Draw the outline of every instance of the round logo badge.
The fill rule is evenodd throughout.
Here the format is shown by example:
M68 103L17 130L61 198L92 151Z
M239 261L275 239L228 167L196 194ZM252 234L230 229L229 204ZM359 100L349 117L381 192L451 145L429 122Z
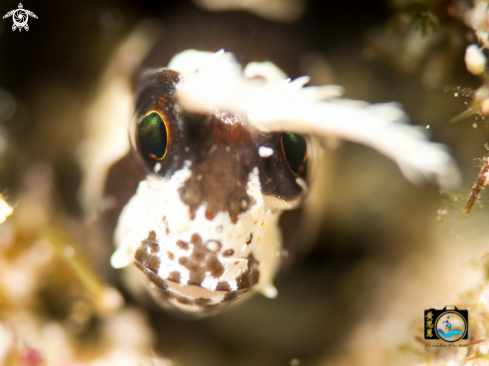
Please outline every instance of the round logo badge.
M446 311L437 318L435 326L436 332L439 338L447 342L455 342L459 340L464 336L468 329L468 325L466 321L458 312L450 311Z

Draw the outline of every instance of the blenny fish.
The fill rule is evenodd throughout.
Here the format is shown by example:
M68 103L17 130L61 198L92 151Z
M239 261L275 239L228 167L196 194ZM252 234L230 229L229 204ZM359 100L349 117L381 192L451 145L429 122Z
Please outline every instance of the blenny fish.
M131 82L131 75L151 46L147 31L135 33L121 48L112 63L117 69L107 73L88 116L87 139L79 150L85 178L81 194L87 213L99 210L107 185L117 186L123 177L133 173L135 192L116 202L120 207L114 237L117 249L110 259L113 268L138 267L153 298L163 306L200 315L211 314L257 290L271 299L278 294L272 282L280 266L285 247L279 220L282 213L299 209L321 164L323 140L331 137L365 144L393 159L408 179L416 182L423 178L435 177L443 186L456 184L458 173L452 158L442 145L429 142L420 128L406 124L407 116L396 103L370 104L341 98L342 88L337 86L305 87L309 79L305 76L292 81L272 62L249 63L243 70L232 53L221 51L215 53L190 50L177 54L167 66L151 70L141 70L135 88ZM140 172L125 168L135 162Z

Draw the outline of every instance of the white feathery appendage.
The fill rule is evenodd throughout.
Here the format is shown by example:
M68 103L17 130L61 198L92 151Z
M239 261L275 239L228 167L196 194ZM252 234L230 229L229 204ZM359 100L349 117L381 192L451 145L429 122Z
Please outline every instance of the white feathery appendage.
M291 131L341 139L363 144L380 152L395 161L405 176L414 183L419 183L426 179L434 178L442 188L455 188L460 182L459 169L444 145L430 142L421 127L406 124L408 117L396 103L371 104L364 102L339 98L343 92L342 88L334 85L317 87L303 87L310 79L306 76L293 80L287 79L277 82L277 76L285 74L277 67L269 62L263 64L253 63L242 71L233 54L222 51L215 53L188 50L175 56L168 67L184 73L185 81L178 91L178 99L186 109L197 112L212 112L224 111L237 114L251 125L264 131Z
M458 183L458 170L449 153L444 149L444 145L430 142L420 128L403 123L407 118L406 114L394 104L383 104L363 105L343 99L320 102L282 97L270 95L264 97L249 109L248 115L251 122L256 126L267 131L291 130L300 133L307 133L322 136L330 136L363 144L377 150L395 161L405 176L414 183L422 183L423 177L428 178L435 176L441 187L455 187Z

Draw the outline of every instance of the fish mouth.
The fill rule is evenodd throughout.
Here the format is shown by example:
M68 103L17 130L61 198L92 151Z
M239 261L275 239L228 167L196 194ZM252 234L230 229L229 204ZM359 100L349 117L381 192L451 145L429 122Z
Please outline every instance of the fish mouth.
M170 279L163 279L150 269L136 260L135 263L140 270L146 275L150 282L149 285L150 293L156 302L166 308L174 310L178 310L186 312L193 312L206 315L209 315L219 311L228 306L232 303L245 297L244 295L251 293L251 287L235 291L230 291L208 290L196 285L185 285L175 282Z
M150 235L147 239L142 241L134 255L133 260L137 267L146 275L150 282L151 293L158 302L165 306L171 305L176 308L207 310L211 310L229 304L248 292L258 283L260 274L259 263L251 253L245 258L226 257L226 250L222 250L222 246L219 241L211 240L204 243L198 234L194 234L190 242L176 241L174 248L182 249L177 254L165 249L166 245L159 243Z

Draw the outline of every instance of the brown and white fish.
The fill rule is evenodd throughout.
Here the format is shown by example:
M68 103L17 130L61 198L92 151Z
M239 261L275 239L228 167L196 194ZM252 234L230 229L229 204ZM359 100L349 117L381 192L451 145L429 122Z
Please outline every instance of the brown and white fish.
M406 116L394 103L373 105L363 102L340 99L341 88L335 86L305 87L307 76L291 81L279 68L270 62L250 63L242 70L232 54L221 51L214 53L189 50L176 55L166 68L144 71L132 94L130 74L141 60L127 55L144 55L151 46L146 33L135 33L121 49L118 56L127 62L117 72L109 71L101 87L100 96L92 107L89 119L88 137L80 151L85 178L81 193L87 211L94 211L103 197L103 187L108 176L109 167L132 150L132 156L143 174L135 192L122 209L114 235L116 250L111 259L112 267L119 268L137 266L147 277L146 281L153 296L162 305L201 315L215 312L247 294L258 291L271 299L278 294L272 282L280 264L284 247L279 220L282 212L299 208L309 190L321 190L310 186L312 176L321 166L318 162L321 155L320 138L333 137L365 144L392 158L410 180L434 176L441 185L455 184L458 177L454 161L441 145L429 142L420 130L404 123Z

